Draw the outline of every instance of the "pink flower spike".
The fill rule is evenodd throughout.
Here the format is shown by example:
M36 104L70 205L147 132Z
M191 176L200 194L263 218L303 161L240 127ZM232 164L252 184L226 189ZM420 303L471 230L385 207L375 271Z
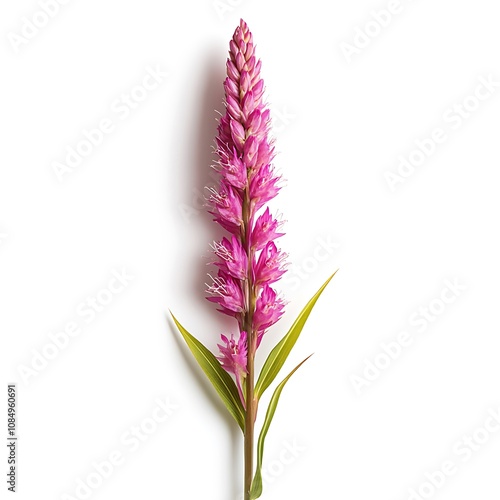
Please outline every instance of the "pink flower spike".
M229 373L231 373L235 375L238 390L241 401L244 407L246 407L245 400L242 389L242 385L247 373L247 336L246 332L242 331L237 342L234 339L234 335L232 334L229 340L225 335L221 335L221 339L225 345L217 344L221 354L222 355L217 357L221 362L222 367Z
M267 329L278 321L283 315L285 305L283 299L279 298L274 290L269 285L265 284L262 289L261 293L256 303L256 309L253 318L255 329L260 332Z
M257 219L254 225L251 236L252 248L259 250L263 249L268 242L276 239L286 234L278 232L278 230L283 223L273 218L270 213L269 207L267 207L264 213L261 214Z
M229 55L226 66L226 77L223 83L225 94L225 112L219 120L215 151L218 156L216 169L220 175L220 184L217 189L210 189L211 214L216 222L231 234L213 245L219 275L209 287L209 300L221 306L218 310L237 319L239 330L246 329L248 337L248 357L254 359L256 347L263 332L281 317L284 307L283 301L276 296L276 292L268 286L278 280L285 272L284 265L285 255L277 249L274 241L283 235L281 224L264 206L279 193L281 177L276 174L272 163L275 156L273 141L270 136L271 114L264 98L265 85L261 75L261 61L257 59L252 35L246 23L241 19L229 45ZM258 212L264 207L263 213Z
M285 265L286 254L278 250L274 242L270 241L261 252L253 270L254 274L255 283L260 285L273 283L280 279L282 275L286 272Z

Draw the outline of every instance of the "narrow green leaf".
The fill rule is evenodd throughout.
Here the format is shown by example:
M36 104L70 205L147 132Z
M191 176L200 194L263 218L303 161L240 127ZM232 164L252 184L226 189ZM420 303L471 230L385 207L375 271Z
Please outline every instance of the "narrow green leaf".
M276 377L286 360L297 340L315 304L322 293L337 271L330 276L306 305L297 318L286 335L283 338L273 349L266 360L260 373L255 389L256 396L260 397L273 381Z
M223 402L242 430L244 432L244 409L238 394L238 391L235 383L231 377L222 367L220 363L210 350L209 350L180 324L173 314L170 313L178 329L198 363L206 375L221 398Z
M257 465L255 475L252 484L250 494L251 500L259 498L262 493L262 473L261 473L265 439L276 410L277 405L282 391L285 385L291 377L298 369L301 365L311 357L311 354L292 370L289 374L277 387L272 397L268 407L262 429L259 436L257 448Z

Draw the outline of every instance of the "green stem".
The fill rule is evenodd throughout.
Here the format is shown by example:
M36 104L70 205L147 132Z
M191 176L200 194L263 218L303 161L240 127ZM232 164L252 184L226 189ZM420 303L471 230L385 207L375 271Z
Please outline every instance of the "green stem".
M249 361L247 365L247 370L248 370L246 382L247 405L245 419L244 450L244 500L250 500L250 492L253 476L253 461L254 455L253 451L254 445L254 402L253 361L249 355Z
M244 500L250 500L250 491L253 477L254 445L254 427L257 408L257 402L254 395L254 362L256 346L256 337L253 328L253 315L255 307L256 297L252 274L252 270L253 252L251 247L250 234L252 221L250 215L251 211L249 193L248 187L246 188L243 203L243 208L244 234L243 243L248 259L248 264L246 286L246 301L247 309L243 319L243 328L247 335L247 372L245 381L246 387L246 406L244 440Z

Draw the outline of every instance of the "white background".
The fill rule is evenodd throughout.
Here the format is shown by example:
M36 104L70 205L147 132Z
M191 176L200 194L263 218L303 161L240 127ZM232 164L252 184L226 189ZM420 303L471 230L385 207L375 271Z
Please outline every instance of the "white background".
M284 392L267 441L265 499L334 499L407 500L412 489L442 500L495 499L499 497L500 432L481 432L490 411L499 411L499 276L498 197L500 87L495 88L460 125L451 119L453 107L473 95L482 78L500 82L498 8L492 0L457 1L403 0L387 26L368 24L371 34L365 48L360 30L389 2L364 0L308 1L221 0L216 7L211 0L186 2L74 0L67 3L26 43L12 42L41 8L34 0L1 3L1 84L0 272L3 402L8 381L18 383L19 500L76 498L75 486L114 451L121 452L125 461L91 494L91 498L236 500L241 489L242 445L238 431L189 357L167 317L170 307L189 330L212 348L229 325L203 297L209 243L221 234L201 208L199 195L210 180L211 146L221 105L227 43L242 16L254 34L273 113L278 152L276 165L288 182L273 206L288 220L281 246L290 254L291 270L281 287L289 303L285 317L266 338L259 362L330 272L341 269L319 301L285 369L315 352ZM385 176L416 148L415 140L429 138L435 128L442 128L448 138L392 192ZM59 180L52 168L104 118L111 119L115 129L77 166ZM179 407L133 453L120 437L153 414L159 396ZM40 371L24 380L19 371L73 320L82 331ZM76 312L81 303L105 289L114 269L134 277L92 321ZM393 341L404 330L413 341L357 392L352 375L363 377L367 361L387 362L380 344ZM134 94L146 98L129 113L117 110L116 100L129 93L157 66L168 74L154 90ZM434 494L424 483L447 460L455 463L455 471ZM466 287L451 305L439 301L446 279ZM473 434L485 443L468 460L459 441ZM431 322L414 323L420 306L439 311ZM358 42L350 64L341 47ZM282 452L293 443L300 449L295 456ZM329 252L318 250L322 242L334 242ZM2 447L1 469L6 471L6 448ZM6 432L6 416L1 417L2 437Z

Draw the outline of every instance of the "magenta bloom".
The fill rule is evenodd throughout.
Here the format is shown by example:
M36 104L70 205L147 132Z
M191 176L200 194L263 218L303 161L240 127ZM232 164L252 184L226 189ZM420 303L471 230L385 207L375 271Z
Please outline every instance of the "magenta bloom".
M248 268L248 258L239 240L233 235L230 242L227 238L223 238L220 243L216 242L212 247L215 254L219 259L214 264L234 278L241 280L245 279Z
M242 199L229 183L221 181L219 191L212 190L209 199L214 209L208 213L210 213L215 216L215 220L225 229L234 234L239 234L243 225L242 204Z
M280 279L285 272L284 266L287 255L278 250L274 242L273 241L269 241L261 252L255 265L253 266L255 283L259 285L264 285L267 283L273 283Z
M255 209L259 209L266 203L277 195L280 188L277 185L281 177L277 177L274 173L274 169L269 165L264 165L252 178L250 184L250 194L255 204Z
M279 190L280 177L276 175L272 162L274 158L274 146L269 136L270 124L270 113L263 100L264 83L260 76L261 62L256 59L252 35L245 22L241 21L230 43L229 57L227 61L227 76L224 82L226 111L219 121L216 143L217 162L216 168L221 177L218 189L210 189L209 201L211 205L209 212L214 216L214 220L231 234L218 242L214 243L212 247L215 257L213 264L218 267L218 274L208 288L209 300L219 305L219 311L236 318L238 332L242 332L237 342L231 337L222 336L223 344L219 345L222 365L226 371L235 375L243 404L242 382L250 371L249 362L253 367L253 359L263 334L282 317L284 302L269 285L279 280L285 271L284 267L286 255L277 248L274 240L282 236L281 223L273 217L266 203L276 196Z
M221 339L225 345L219 344L218 345L221 355L217 358L221 361L222 366L227 372L235 375L239 394L243 404L245 407L245 402L242 389L242 382L244 379L247 372L247 336L246 332L241 332L238 341L234 341L234 336L232 333L229 340L225 335L221 335Z
M253 250L262 250L268 242L277 239L285 234L278 231L282 223L273 218L270 213L268 206L264 213L258 217L254 225L251 240Z
M245 300L242 292L240 283L236 280L226 273L220 270L217 277L211 277L213 281L212 285L207 285L207 290L210 295L207 299L212 302L217 303L220 307L219 311L227 315L238 317L245 311Z
M282 299L278 297L276 292L269 285L265 284L263 287L256 304L256 309L254 315L254 324L261 337L265 330L277 322L283 314L284 310L284 303Z

